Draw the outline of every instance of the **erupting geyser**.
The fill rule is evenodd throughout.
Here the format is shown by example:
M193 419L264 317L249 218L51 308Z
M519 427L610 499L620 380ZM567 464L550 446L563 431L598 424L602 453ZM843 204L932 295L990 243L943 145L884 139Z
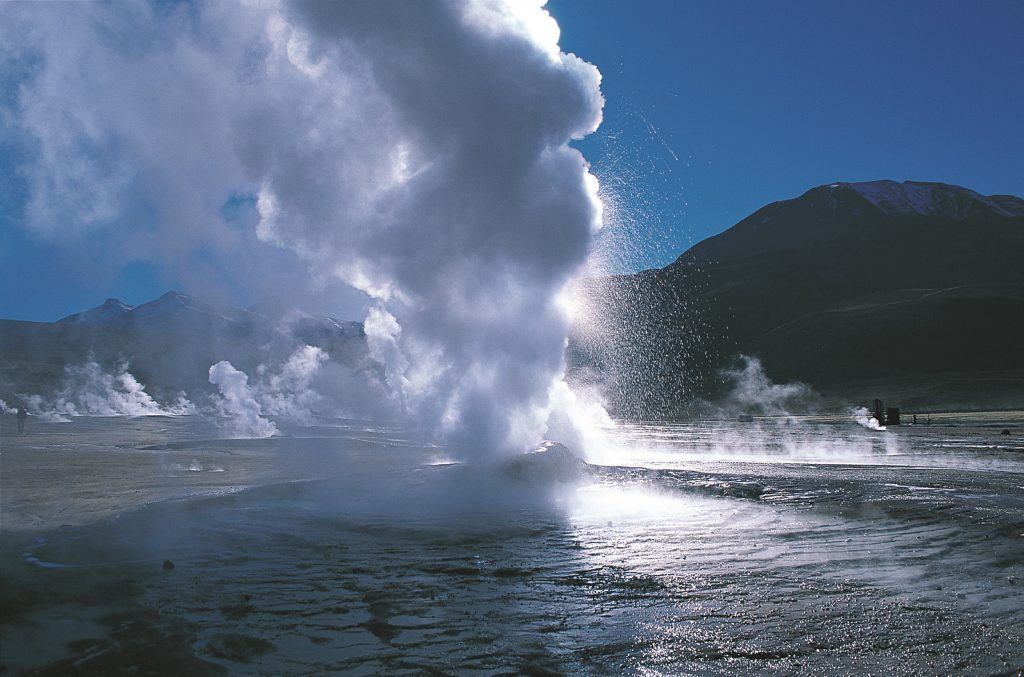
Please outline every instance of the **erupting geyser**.
M286 160L260 163L260 234L302 251L318 269L328 269L376 299L366 330L388 369L388 380L413 420L433 431L456 453L525 451L544 435L554 385L563 370L563 352L570 319L561 299L567 284L584 261L600 215L595 183L581 155L566 144L597 128L601 107L598 70L575 57L558 52L558 27L538 3L448 2L444 3L305 4L288 16L287 44L303 44L312 98L322 105L301 122L325 142L314 160L289 143Z
M571 421L556 405L570 401L561 380L570 319L567 286L584 263L601 220L596 181L580 153L567 144L595 130L602 117L597 68L558 48L559 28L540 1L458 0L423 2L347 2L74 5L8 8L1 32L9 54L33 54L11 117L37 153L26 164L31 228L51 235L67 221L84 230L121 231L131 255L161 257L178 266L205 247L228 254L274 243L298 253L316 279L338 278L372 297L367 333L375 356L384 362L395 402L410 423L430 432L452 452L466 456L523 452L548 435L573 437L572 431L554 430L548 420ZM255 205L254 227L244 233L225 214L224 205ZM40 39L60 28L61 40Z

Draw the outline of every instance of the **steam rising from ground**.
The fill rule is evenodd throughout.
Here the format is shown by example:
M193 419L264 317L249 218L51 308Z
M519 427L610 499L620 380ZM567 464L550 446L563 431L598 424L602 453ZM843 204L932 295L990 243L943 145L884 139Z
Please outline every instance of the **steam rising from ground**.
M303 346L296 350L278 366L259 364L254 380L227 361L221 361L209 367L209 381L218 388L219 393L208 398L196 398L199 407L180 392L172 402L162 404L146 391L146 387L130 372L127 362L120 362L109 372L94 360L66 367L63 380L58 390L50 396L39 394L18 394L18 400L36 417L47 422L68 422L72 416L167 416L198 415L214 417L230 437L251 438L269 437L280 433L275 421L310 425L319 415L332 416L339 414L337 404L314 388L314 380L329 357L323 349L312 346ZM16 409L0 399L0 413L15 413Z
M194 407L182 393L176 401L167 405L160 405L146 392L144 387L128 370L128 363L121 362L113 373L107 373L94 360L79 366L67 366L65 384L57 397L56 410L70 416L81 415L114 416L181 415L194 413Z
M247 438L262 438L277 435L279 431L274 423L263 417L262 407L248 384L248 376L243 372L234 368L229 361L221 361L210 367L209 374L210 382L219 388L221 395L216 401L218 412L226 428L232 436Z
M324 404L323 399L311 386L313 380L323 363L329 359L329 355L321 348L307 345L296 350L287 360L279 371L273 372L262 364L259 371L265 379L265 385L262 389L262 406L269 415L281 417L297 422L307 424L312 423L317 408Z
M218 387L220 394L213 398L215 411L222 425L232 436L246 438L262 438L277 435L279 431L272 418L308 425L314 422L317 409L330 406L324 397L311 387L312 380L329 356L319 347L305 346L295 351L276 372L263 363L257 369L259 379L250 386L248 375L237 369L229 361L220 361L209 368L209 381Z
M596 183L581 155L567 144L595 130L602 116L598 69L558 49L558 27L539 1L445 0L430 2L377 1L276 3L5 5L0 23L0 67L19 93L1 102L21 145L29 193L26 217L34 232L57 238L69 222L75 232L122 243L137 256L200 260L207 249L225 260L269 242L296 252L318 281L341 280L371 297L370 339L387 370L387 381L411 421L463 456L524 452L544 436L559 395L570 315L567 287L586 259L601 218ZM254 229L224 217L224 206L254 205ZM223 389L246 385L224 365L211 375Z
M782 384L776 384L768 377L758 357L740 355L741 366L724 371L722 376L733 386L726 401L742 413L773 416L784 415L800 410L804 410L816 400L815 392L807 385L799 382Z
M885 431L886 427L880 424L878 420L874 417L866 407L857 407L851 413L851 418L863 427L874 430Z
M130 371L127 362L120 362L113 370L108 372L97 362L91 360L79 365L69 365L65 368L64 379L60 389L51 399L38 394L19 396L32 414L44 420L54 422L67 422L72 416L169 416L195 414L196 408L183 393L179 393L173 402L161 404L154 399Z

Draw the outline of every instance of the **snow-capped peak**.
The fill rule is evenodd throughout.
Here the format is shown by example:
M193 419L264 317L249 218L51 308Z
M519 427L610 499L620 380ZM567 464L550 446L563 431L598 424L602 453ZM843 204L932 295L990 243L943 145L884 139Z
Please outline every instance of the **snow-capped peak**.
M62 318L59 322L73 322L95 324L104 324L121 318L129 313L133 310L133 306L127 304L115 298L109 298L102 304L94 308Z
M1024 215L1024 201L1007 196L983 196L970 189L941 183L906 181L877 180L868 182L829 184L830 189L842 187L853 191L887 213L914 214L923 216L940 215L956 218L962 218L974 212L990 211L1005 217Z
M106 310L110 312L128 312L132 310L133 306L127 304L115 298L107 298L103 304L94 310Z
M143 320L147 322L158 322L173 317L184 317L188 316L197 317L203 316L217 319L229 323L249 316L248 311L225 307L217 307L181 292L171 291L154 300L136 307L132 314L136 320Z

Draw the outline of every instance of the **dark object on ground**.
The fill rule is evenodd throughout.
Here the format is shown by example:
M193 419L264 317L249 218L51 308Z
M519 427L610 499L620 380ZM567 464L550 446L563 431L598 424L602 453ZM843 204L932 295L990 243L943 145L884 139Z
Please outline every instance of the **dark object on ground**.
M508 477L523 481L542 481L567 482L576 481L587 474L587 464L570 451L564 444L552 441L544 441L533 451L514 457L503 465L502 472Z
M889 407L887 410L885 424L888 426L900 426L900 409L897 407Z
M175 567L174 563L170 560L164 560L162 569L165 571L174 571Z
M18 407L16 417L17 415L17 430L19 434L24 433L26 421L27 421L28 413L24 407Z
M275 649L275 645L266 640L237 633L218 633L208 643L205 650L210 655L238 663L250 663Z
M749 414L740 414L737 419L738 422L743 423L749 423L753 422L753 416Z
M1000 434L1006 436L1010 435L1011 434L1009 429L1003 429Z

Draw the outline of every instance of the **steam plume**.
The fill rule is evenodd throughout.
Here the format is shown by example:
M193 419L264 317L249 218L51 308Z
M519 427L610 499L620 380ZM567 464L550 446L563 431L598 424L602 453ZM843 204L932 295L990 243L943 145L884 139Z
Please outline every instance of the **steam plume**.
M567 143L595 130L602 116L598 69L558 49L558 26L537 0L381 0L374 2L130 4L5 5L0 27L0 66L19 94L1 102L21 145L30 195L26 209L29 226L39 234L65 237L63 226L121 242L136 255L181 262L219 252L229 271L235 254L273 243L298 253L316 280L343 280L372 298L378 351L409 418L463 455L524 451L543 437L559 391L569 318L567 286L586 259L601 217L596 184L583 157ZM224 204L255 204L255 227L248 231L224 217ZM222 386L238 381L226 365L210 375Z
M65 368L65 382L57 398L56 411L67 415L116 416L185 415L194 412L194 407L182 394L170 405L161 405L147 393L144 386L129 372L127 363L120 363L113 373L108 373L94 360L81 365Z
M220 389L220 398L215 400L221 424L225 427L231 436L245 438L263 438L278 435L279 431L273 422L263 417L262 407L249 387L247 374L237 369L228 361L221 361L211 366L209 372L209 381Z
M866 407L858 407L851 411L851 418L860 425L866 428L874 430L885 431L886 427L880 424L878 420L872 415Z
M107 371L95 361L91 360L82 364L65 366L63 382L58 391L47 398L39 394L20 394L19 398L24 401L31 412L42 420L52 422L68 422L72 416L178 416L196 413L196 409L183 393L179 393L175 401L167 404L162 404L152 397L130 371L127 362L119 362L111 371Z
M323 363L329 358L328 354L320 348L307 345L295 351L278 372L269 374L261 399L263 408L268 415L284 418L307 425L313 421L314 411L320 403L322 398L311 386L311 382Z
M752 414L769 415L787 415L796 410L805 410L813 404L817 398L813 390L804 383L797 382L782 384L774 383L766 373L760 360L754 356L738 355L742 365L731 369L723 370L722 375L732 386L726 402L737 410Z

